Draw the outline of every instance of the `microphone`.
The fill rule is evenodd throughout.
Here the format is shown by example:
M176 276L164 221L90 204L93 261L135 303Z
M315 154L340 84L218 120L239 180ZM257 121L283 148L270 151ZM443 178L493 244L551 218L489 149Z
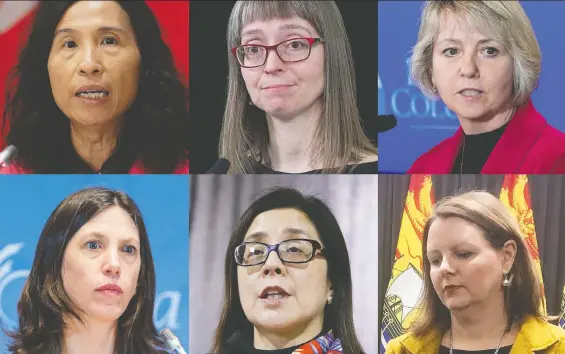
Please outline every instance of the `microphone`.
M231 164L230 161L224 158L219 158L215 163L210 170L205 173L210 174L225 174L227 173L229 169Z
M4 149L0 152L0 167L3 167L9 165L13 159L17 156L18 152L18 149L13 145L9 145Z
M393 115L378 115L378 119L377 123L378 127L378 133L385 132L394 128L397 124L397 120L395 116Z
M187 354L181 345L179 339L167 328L162 329L160 332L161 337L165 340L165 342L174 354Z

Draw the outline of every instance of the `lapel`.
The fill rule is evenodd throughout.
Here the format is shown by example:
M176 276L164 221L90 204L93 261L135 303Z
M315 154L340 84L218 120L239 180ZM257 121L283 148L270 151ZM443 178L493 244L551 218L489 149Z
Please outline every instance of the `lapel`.
M524 322L521 327L511 351L510 354L533 354L536 352L544 350L553 345L560 340L558 332L559 332L559 328L541 320L533 317L529 317Z
M529 153L540 137L547 124L546 120L538 113L530 100L526 104L519 108L505 130L500 139L494 148L482 169L481 173L488 174L517 173L526 160Z
M418 337L411 335L406 336L405 338L401 340L402 345L407 349L409 353L413 354L428 353L436 353L438 352L443 334L440 330L434 329L423 335Z

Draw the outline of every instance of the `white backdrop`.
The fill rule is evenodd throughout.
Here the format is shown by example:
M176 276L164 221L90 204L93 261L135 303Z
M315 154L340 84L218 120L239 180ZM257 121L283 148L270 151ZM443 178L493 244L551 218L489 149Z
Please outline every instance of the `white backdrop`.
M350 257L353 287L354 320L357 334L366 353L378 353L378 314L377 305L378 293L377 228L377 208L378 192L377 175L217 175L193 175L191 178L189 280L189 352L196 354L208 353L221 311L224 277L224 258L229 238L237 220L258 194L265 189L276 186L286 186L293 187L309 195L313 195L321 199L329 205L337 219L344 235Z

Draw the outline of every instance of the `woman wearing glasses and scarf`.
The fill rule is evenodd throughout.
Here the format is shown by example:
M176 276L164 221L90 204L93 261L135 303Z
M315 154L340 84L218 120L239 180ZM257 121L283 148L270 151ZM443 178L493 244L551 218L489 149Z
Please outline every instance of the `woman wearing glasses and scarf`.
M238 1L233 8L228 25L229 68L227 100L220 139L219 156L231 161L230 173L377 173L377 150L362 129L357 104L353 60L348 38L339 9L333 1Z
M217 328L211 352L225 354L245 353L250 354L359 354L363 352L354 330L352 310L352 286L348 254L344 238L336 219L328 207L320 199L304 196L296 190L283 188L273 190L253 202L240 218L230 239L225 261L225 290L221 318Z

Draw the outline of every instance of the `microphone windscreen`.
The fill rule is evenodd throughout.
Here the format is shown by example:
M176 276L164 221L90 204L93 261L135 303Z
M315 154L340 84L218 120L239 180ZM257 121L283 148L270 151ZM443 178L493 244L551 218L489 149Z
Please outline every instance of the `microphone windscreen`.
M224 158L219 158L212 167L207 173L208 174L226 174L228 171L231 164L228 160Z

